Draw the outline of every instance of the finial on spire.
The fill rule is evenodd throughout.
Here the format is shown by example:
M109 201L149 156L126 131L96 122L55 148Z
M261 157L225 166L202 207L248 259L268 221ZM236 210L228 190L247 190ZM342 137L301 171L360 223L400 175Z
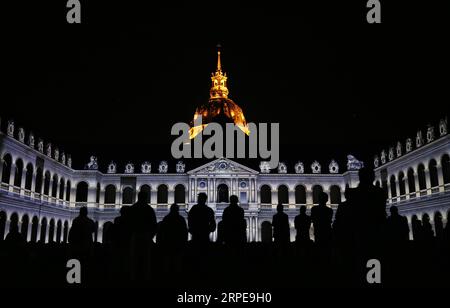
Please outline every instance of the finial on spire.
M218 47L218 51L217 52L218 56L217 63L217 71L220 72L221 72L221 61L220 57L221 53L220 52L220 47Z

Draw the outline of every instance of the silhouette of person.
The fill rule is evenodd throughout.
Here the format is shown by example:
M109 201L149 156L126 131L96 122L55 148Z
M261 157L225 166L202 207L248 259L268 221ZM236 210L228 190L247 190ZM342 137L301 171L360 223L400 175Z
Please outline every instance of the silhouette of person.
M237 246L242 244L246 242L246 232L247 226L246 221L244 217L244 211L238 204L238 197L233 194L230 198L230 205L225 208L223 212L222 220L223 224L224 240L227 245Z
M277 213L273 215L272 223L273 231L273 235L274 241L277 245L278 244L284 245L290 242L290 235L289 222L288 215L283 212L284 208L282 204L278 204L277 207Z
M131 276L132 280L148 280L150 275L151 251L153 240L157 230L157 224L155 212L151 206L147 203L148 195L146 192L141 191L138 195L138 201L130 207L130 217L129 226L131 229L131 255L132 269Z
M300 214L296 216L294 221L296 232L297 230L296 236L296 240L297 242L308 241L310 240L310 234L311 218L310 216L306 214L306 205L305 207L304 205L300 207Z
M314 229L315 243L329 243L331 240L331 227L333 215L333 210L326 205L328 199L328 195L322 191L319 195L318 205L314 206L311 210L311 218L313 225Z
M345 200L338 205L335 215L335 218L333 222L333 234L336 240L341 243L350 241L351 237L351 231L352 231L351 227L352 219L350 211L351 211L351 207L350 200L353 200L352 193L352 189L347 187L344 192Z
M87 207L81 207L79 211L79 215L73 221L72 226L69 232L68 240L74 252L75 253L81 256L87 257L89 253L93 243L93 234L95 231L95 224L93 220L88 217L88 211Z
M380 239L386 220L386 198L385 193L382 188L373 185L375 176L373 170L366 167L364 167L359 170L359 185L352 190L351 211L352 220L354 228L353 232L359 244L364 242L371 246L371 243L378 241Z
M413 237L414 241L422 241L423 237L423 232L422 223L415 214L412 217L412 229Z
M386 222L387 234L388 239L393 242L404 242L409 240L409 227L408 222L406 217L402 216L398 213L398 208L395 206L390 206L390 213L391 213Z
M431 242L434 238L434 232L432 226L430 222L430 218L428 214L424 214L422 218L422 232L423 240L427 242Z
M215 213L211 208L206 205L207 197L206 193L198 193L198 203L193 206L189 211L188 216L188 229L192 236L192 241L196 243L206 244L210 241L209 237L210 233L215 231L216 229Z
M162 246L166 249L174 250L178 250L186 244L188 236L187 225L185 219L179 213L179 205L175 203L171 205L169 214L164 217L161 223L160 230L161 235L160 240Z

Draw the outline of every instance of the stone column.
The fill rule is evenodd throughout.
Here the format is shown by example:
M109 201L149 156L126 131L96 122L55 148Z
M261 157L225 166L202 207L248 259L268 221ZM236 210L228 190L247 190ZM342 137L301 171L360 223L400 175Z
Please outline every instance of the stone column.
M175 194L173 187L172 189L168 188L168 204L169 206L174 203L174 192Z
M278 194L277 190L273 190L271 191L272 203L274 205L278 205Z
M399 180L396 176L395 186L396 184L396 191L397 195L396 200L399 201L400 199L400 189Z
M295 190L290 190L289 188L288 192L289 196L289 200L288 201L290 205L295 204Z
M428 167L427 166L425 170L425 174L426 184L427 194L431 194L431 187L430 176Z
M104 208L105 198L105 192L104 188L100 187L100 191L99 206L100 208ZM100 227L99 228L100 230Z
M36 174L34 171L32 175L31 191L31 195L33 195L34 192L36 187Z
M407 172L404 178L404 182L405 188L406 199L409 199L410 197L409 185L409 181L407 176Z
M392 196L391 187L390 180L387 181L387 185L388 197L389 203L392 203Z
M418 175L418 172L414 171L414 179L415 187L416 197L420 197L420 187Z
M89 185L88 187L88 191L87 206L90 207L95 207L96 199L96 184L94 185Z
M307 186L305 187L306 193L306 201L307 205L312 205L313 203L313 199L312 188L311 186Z
M122 204L121 193L120 187L116 190L115 207L116 207L121 205ZM151 194L153 194L153 191L151 191ZM153 199L151 199L151 202L153 202Z
M20 195L24 195L25 191L24 192L25 188L25 184L26 174L26 169L25 167L22 171L22 174L20 186Z

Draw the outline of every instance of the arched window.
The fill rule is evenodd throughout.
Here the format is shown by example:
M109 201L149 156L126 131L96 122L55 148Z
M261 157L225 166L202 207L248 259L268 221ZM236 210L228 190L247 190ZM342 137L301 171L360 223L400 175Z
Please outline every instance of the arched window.
M3 158L2 175L2 182L8 184L9 184L10 177L11 173L12 159L10 154L6 154Z
M53 243L54 242L55 228L55 223L54 219L51 219L49 224L49 228L48 241L49 243Z
M288 187L285 185L280 185L278 188L278 204L288 204L289 202L289 198Z
M391 197L393 198L397 196L396 181L395 177L393 174L390 178L390 183Z
M415 181L414 170L411 168L409 168L407 174L408 179L408 183L409 191L411 195L415 195L416 188L415 187Z
M37 216L34 216L32 220L31 234L30 241L34 243L37 241L37 237L39 224L39 220Z
M24 239L27 240L28 233L29 219L28 215L24 214L26 215L23 215L22 220L21 228L20 232Z
M134 200L134 194L135 196L134 189L130 187L125 187L123 191L122 204L133 204Z
M435 228L436 236L438 239L442 239L443 237L444 232L443 219L442 214L439 212L435 212L434 217L434 224Z
M64 199L65 183L65 179L63 178L60 179L59 190L59 199L63 200Z
M61 220L58 220L56 230L56 242L59 243L61 242L62 228L62 224Z
M7 217L6 212L2 211L0 213L0 241L4 239L5 233L6 223Z
M262 185L260 191L260 195L261 203L264 204L271 204L272 202L271 190L270 186L266 185Z
M405 177L403 172L400 172L398 177L399 185L399 194L400 196L404 196L406 193L406 188Z
M157 203L160 204L167 204L168 202L168 189L166 185L162 184L163 185L159 185L157 189Z
M116 189L115 185L110 184L105 187L105 204L115 204L116 202Z
M58 180L58 176L56 174L53 176L52 191L52 197L56 198L57 196Z
M432 188L439 186L437 168L437 164L436 160L432 159L431 159L429 163L429 169L430 183Z
M185 202L185 186L181 184L179 184L175 186L175 203L182 204L186 203Z
M140 191L146 193L147 198L146 203L149 204L151 203L151 187L148 185L142 185L140 189Z
M42 187L43 175L43 171L41 167L38 167L36 171L35 189L35 192L40 194L41 192L42 194Z
M424 190L427 189L426 185L425 168L423 164L419 164L418 169L418 176L419 186L420 190Z
M229 190L227 185L223 183L217 186L217 194L218 198L217 202L222 203L228 203L229 201Z
M48 171L45 172L44 183L44 195L49 196L50 185L50 181L51 177L50 176L50 172Z
M98 204L100 201L100 194L101 190L100 183L97 183L96 192L96 203Z
M297 185L295 188L295 203L298 204L306 204L306 190L304 186L302 185Z
M26 168L25 186L25 189L30 190L31 190L32 186L33 174L33 165L30 163L29 163Z
M87 202L88 196L88 184L85 182L79 182L76 187L76 202Z
M444 184L449 184L450 182L450 159L448 154L446 154L442 156L441 161L441 165L443 177L443 180Z
M65 200L69 202L70 201L71 193L71 184L70 180L67 181L66 190L66 196Z
M45 217L44 217L41 222L41 223L40 239L39 240L43 243L45 243L46 239L47 225L47 221Z
M10 233L14 228L14 230L19 231L18 229L18 225L19 221L18 215L17 213L13 213L10 217L10 224L9 229Z
M323 191L323 190L322 186L318 185L314 185L313 188L313 202L314 204L318 204L319 202L319 196Z
M23 173L24 165L22 160L21 159L17 159L16 161L16 165L14 181L14 186L19 187L21 186L21 184Z
M341 192L340 187L336 185L332 185L330 188L330 200L331 204L337 204L341 203Z
M63 243L67 243L68 239L69 225L67 221L64 222L63 237Z

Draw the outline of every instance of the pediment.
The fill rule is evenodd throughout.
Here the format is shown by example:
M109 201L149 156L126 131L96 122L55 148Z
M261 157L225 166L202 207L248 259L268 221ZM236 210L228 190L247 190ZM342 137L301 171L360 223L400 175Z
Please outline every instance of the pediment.
M187 173L190 174L258 174L258 172L254 170L243 165L226 158L220 158L206 164L192 170Z

